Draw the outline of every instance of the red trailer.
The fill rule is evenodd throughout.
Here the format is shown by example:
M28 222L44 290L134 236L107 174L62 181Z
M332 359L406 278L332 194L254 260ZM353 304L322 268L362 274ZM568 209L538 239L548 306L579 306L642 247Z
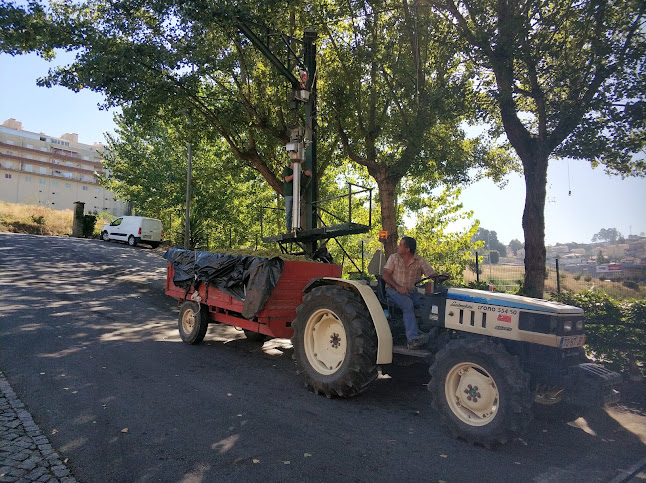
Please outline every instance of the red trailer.
M243 301L225 293L212 286L201 282L187 290L175 285L172 279L175 273L173 264L169 261L165 289L166 294L179 300L184 300L195 303L184 304L180 318L180 332L185 342L198 343L203 339L207 324L197 324L204 326L203 333L197 328L198 333L194 334L196 317L207 317L206 322L212 321L242 328L251 339L254 333L281 338L290 338L293 332L291 324L296 317L296 308L302 303L304 287L314 279L322 277L341 277L342 269L339 265L302 261L285 260L283 270L269 298L260 311L250 320L242 316ZM204 307L208 308L208 313L204 313Z

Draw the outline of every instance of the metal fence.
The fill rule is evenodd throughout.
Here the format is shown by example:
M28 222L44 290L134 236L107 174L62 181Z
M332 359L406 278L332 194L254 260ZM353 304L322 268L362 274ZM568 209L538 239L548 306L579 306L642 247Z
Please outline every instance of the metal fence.
M605 273L592 273L588 270L583 270L579 267L571 266L561 266L558 259L547 263L546 268L545 293L568 291L578 293L588 290L604 292L617 300L636 299L646 299L646 283L644 279L645 268L644 272L627 271L618 270L611 274ZM474 281L485 282L491 286L494 291L514 293L520 288L524 280L525 268L521 261L507 261L502 259L500 263L492 263L488 260L482 261L477 252L474 261L464 273L466 283Z

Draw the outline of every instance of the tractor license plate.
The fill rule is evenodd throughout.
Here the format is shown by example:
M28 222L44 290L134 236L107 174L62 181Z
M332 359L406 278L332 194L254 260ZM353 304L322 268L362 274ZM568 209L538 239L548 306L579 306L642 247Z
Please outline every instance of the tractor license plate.
M576 335L574 336L567 336L561 337L559 348L570 348L583 346L585 342L586 336L584 335Z

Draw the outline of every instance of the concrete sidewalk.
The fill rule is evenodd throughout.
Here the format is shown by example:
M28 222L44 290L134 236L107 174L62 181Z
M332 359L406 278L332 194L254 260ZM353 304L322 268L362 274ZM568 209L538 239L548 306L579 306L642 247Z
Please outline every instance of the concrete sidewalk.
M67 483L76 481L65 464L60 460L59 456L53 449L48 439L41 431L35 423L24 405L16 395L1 371L0 374L0 482L56 482Z

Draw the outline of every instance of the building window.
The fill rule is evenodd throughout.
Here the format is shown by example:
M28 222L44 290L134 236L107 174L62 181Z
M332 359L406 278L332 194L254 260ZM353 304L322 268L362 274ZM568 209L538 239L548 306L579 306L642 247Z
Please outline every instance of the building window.
M67 188L71 188L71 183L65 183L65 187Z
M39 180L40 184L46 184L46 180L42 179Z
M5 173L5 178L7 179L11 179L12 177L12 175L8 173Z
M47 172L47 168L43 167L40 167L39 170L41 174L46 174Z
M27 182L31 182L32 179L31 176L25 176L25 181Z
M87 186L83 186L82 189L84 191L88 191L88 187Z
M58 184L58 181L52 181L52 185L55 186L59 185Z
M8 150L7 149L6 154L11 155L15 154L11 151L9 150Z

